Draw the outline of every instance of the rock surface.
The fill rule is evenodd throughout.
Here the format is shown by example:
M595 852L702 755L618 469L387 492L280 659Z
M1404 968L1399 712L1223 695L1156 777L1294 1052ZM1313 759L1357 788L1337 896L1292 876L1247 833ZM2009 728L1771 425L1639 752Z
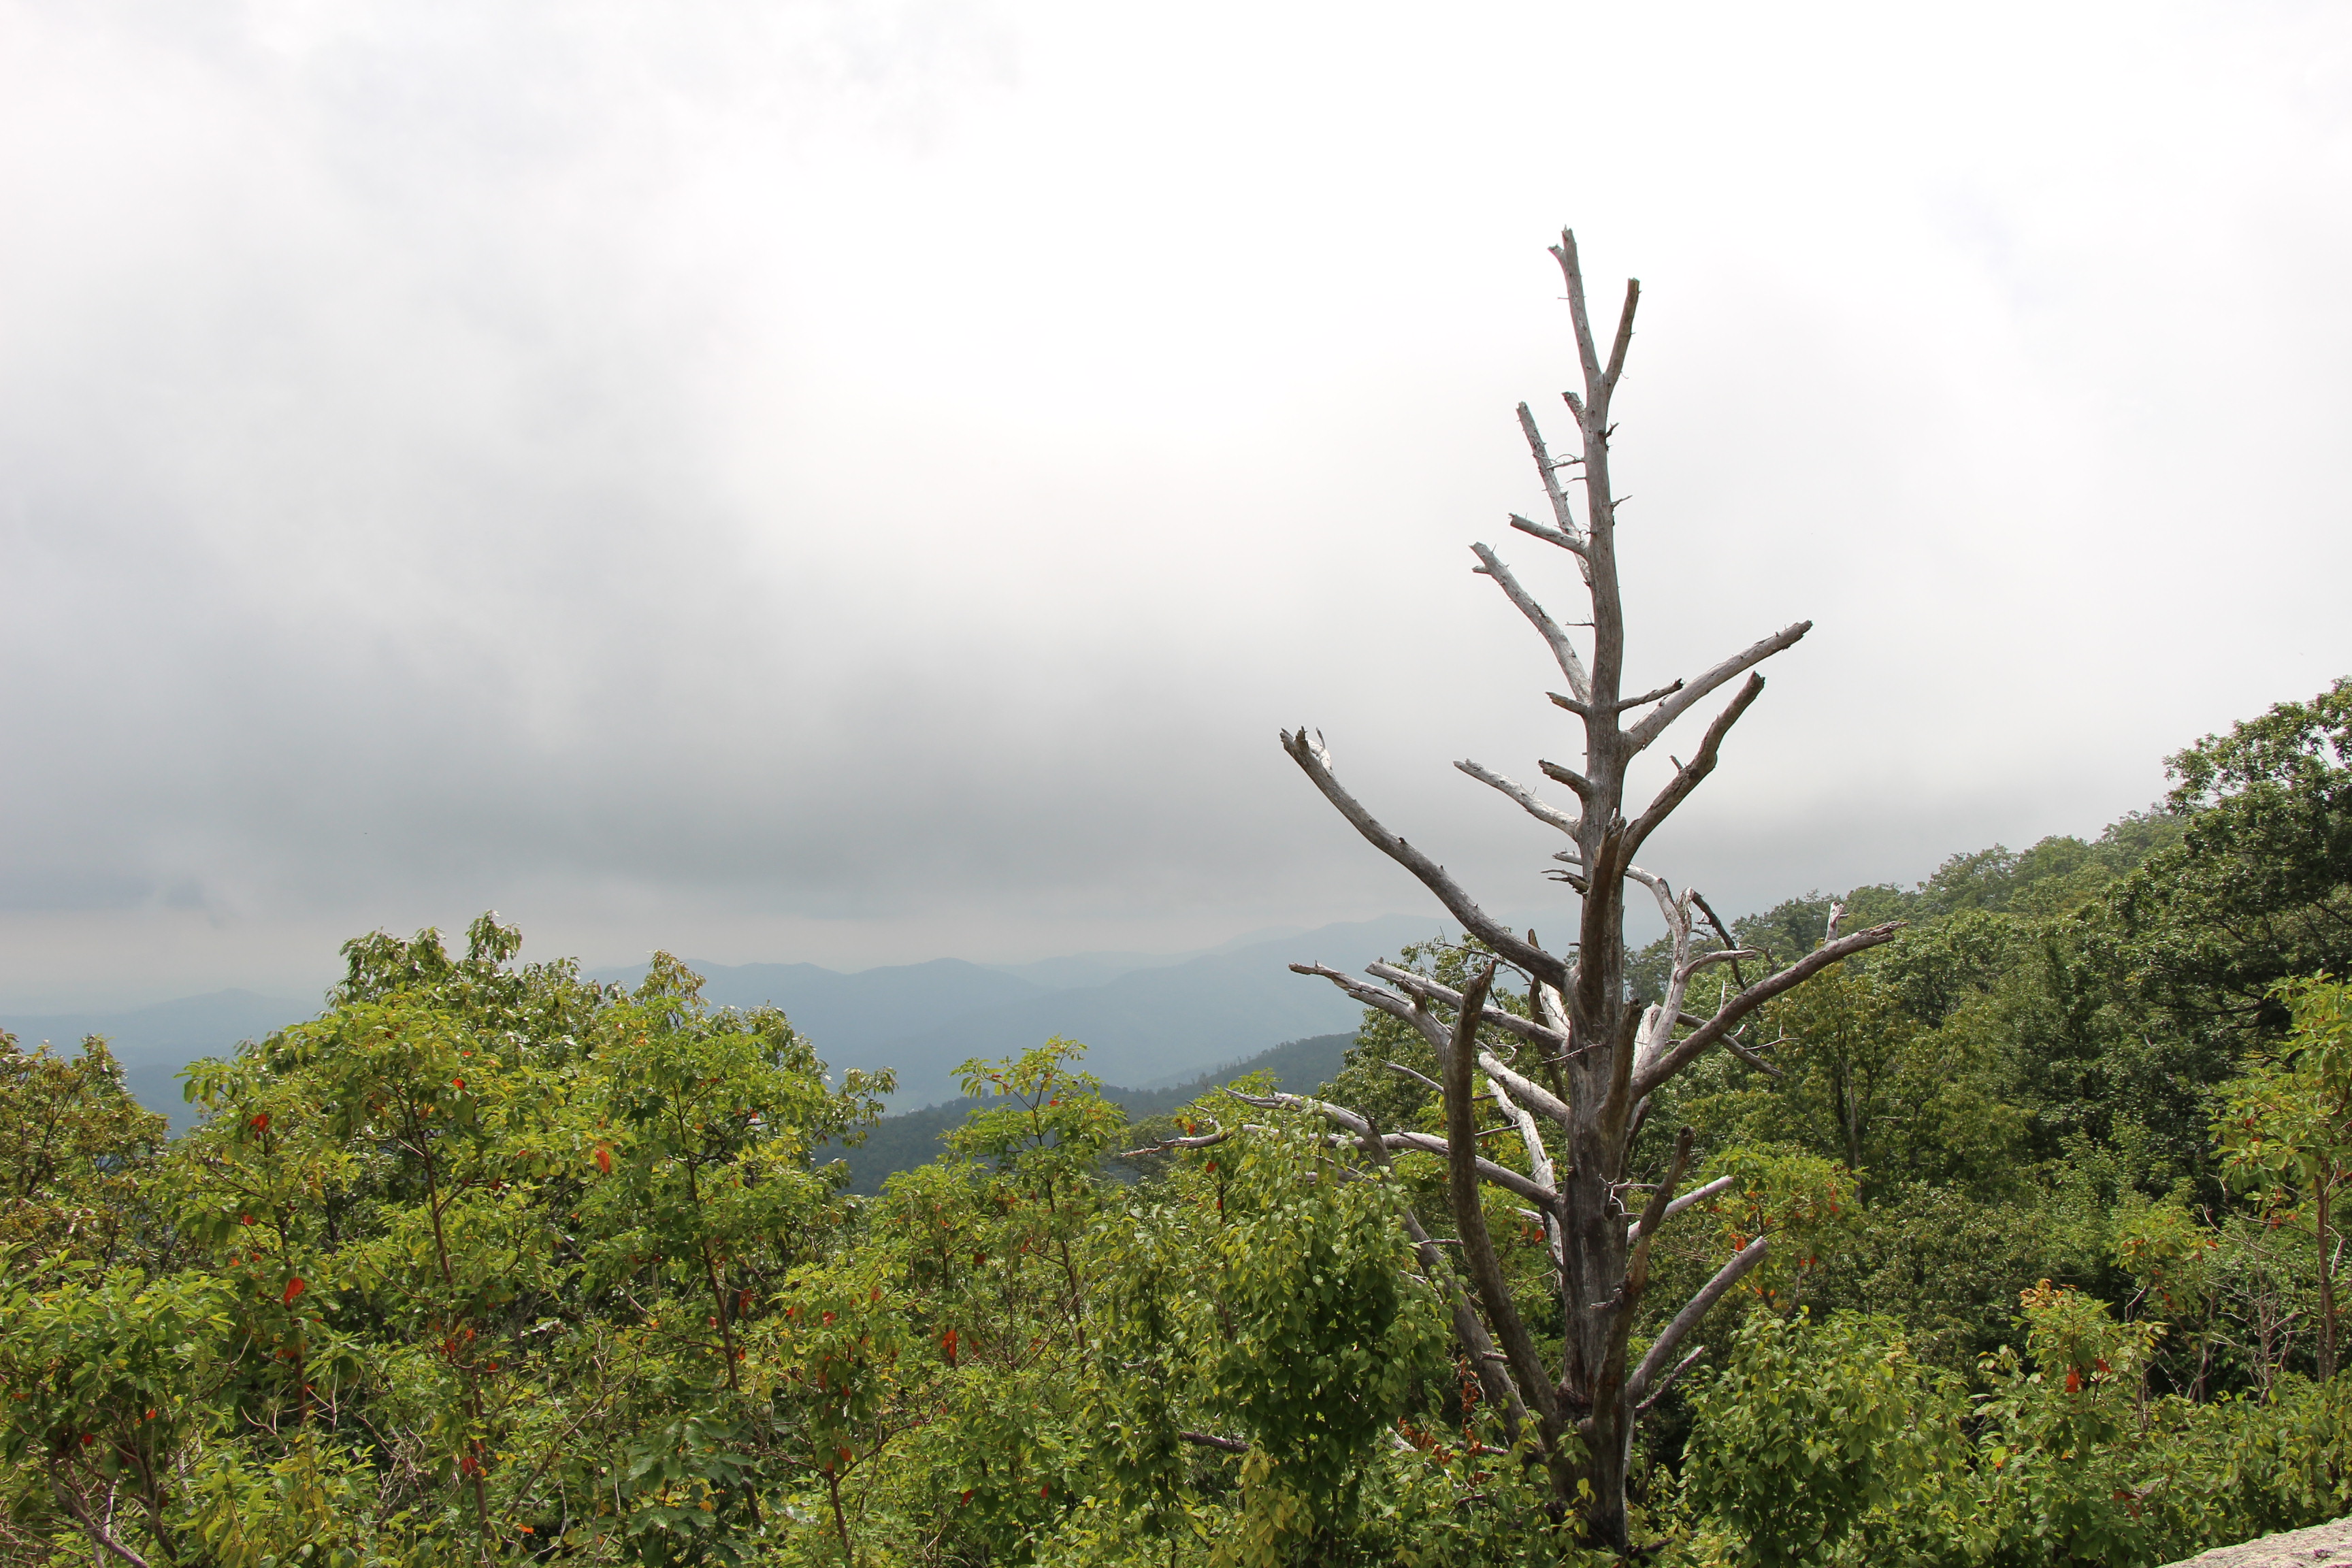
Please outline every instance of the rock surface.
M2276 1534L2238 1545L2213 1549L2173 1566L2177 1568L2286 1568L2315 1563L2337 1563L2352 1568L2352 1517L2299 1531Z

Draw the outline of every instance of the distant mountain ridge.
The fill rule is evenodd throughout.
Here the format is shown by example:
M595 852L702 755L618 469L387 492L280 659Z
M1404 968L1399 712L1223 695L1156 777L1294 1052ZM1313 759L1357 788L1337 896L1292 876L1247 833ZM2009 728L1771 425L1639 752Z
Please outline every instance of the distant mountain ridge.
M723 1005L779 1005L834 1070L895 1068L900 1088L890 1102L898 1107L925 1105L955 1095L953 1068L966 1058L1007 1057L1058 1036L1088 1045L1087 1068L1107 1081L1160 1086L1266 1049L1268 1043L1353 1029L1361 1009L1331 986L1288 973L1290 961L1318 960L1353 969L1451 928L1437 917L1391 916L1300 931L1258 931L1188 957L1125 968L1099 984L1049 988L1013 972L949 959L845 973L808 964L688 964L705 978L704 996ZM1022 966L1034 972L1070 973L1082 963L1111 967L1137 955L1099 953ZM588 972L596 978L633 984L646 971L642 965Z
M705 995L718 1005L778 1005L833 1069L895 1068L899 1075L896 1106L922 1105L954 1096L953 1067L970 1057L1007 1057L1058 1035L1088 1045L1087 1068L1108 1081L1159 1087L1265 1051L1271 1043L1353 1030L1360 1009L1330 985L1287 973L1288 962L1319 960L1352 969L1449 928L1440 918L1392 916L1293 932L1255 931L1209 950L1174 956L1097 952L1005 967L949 958L845 973L808 963L692 964L706 978ZM70 1014L0 1014L0 1024L28 1047L46 1039L68 1053L91 1033L107 1037L135 1097L183 1130L194 1122L177 1082L181 1068L317 1014L321 1004L231 989L130 1010ZM643 965L585 971L592 978L631 984L646 972Z
M1255 1071L1268 1074L1276 1089L1296 1092L1315 1091L1338 1075L1357 1036L1351 1031L1286 1042L1244 1059L1225 1064L1169 1087L1138 1089L1104 1085L1102 1094L1126 1110L1131 1127L1165 1115ZM841 1158L849 1169L851 1192L868 1195L878 1193L890 1175L929 1163L942 1152L941 1138L985 1103L973 1097L960 1097L950 1101L886 1117L870 1129L857 1145L829 1144L819 1152L818 1159ZM1087 1069L1092 1065L1082 1058L1076 1066ZM1139 1141L1146 1130L1136 1128Z
M0 1014L0 1026L28 1047L47 1040L63 1054L74 1054L86 1036L102 1035L123 1068L126 1084L142 1106L171 1117L174 1132L192 1125L195 1115L182 1099L178 1073L190 1060L230 1051L242 1040L262 1037L288 1024L315 1015L320 1005L297 999L232 989L118 1012L40 1015Z
M861 1048L856 1058L824 1051L835 1066L891 1066L898 1071L901 1091L893 1102L919 1104L952 1092L952 1068L966 1058L1004 1058L1057 1035L1087 1044L1087 1068L1107 1082L1155 1086L1265 1049L1268 1042L1353 1031L1361 1007L1329 984L1289 973L1289 962L1318 960L1353 970L1441 931L1440 921L1393 917L1334 926L1206 954L1171 966L1130 972L1107 983L990 1006Z
M835 1068L875 1066L870 1061L837 1059L841 1049L863 1051L872 1043L921 1031L941 1020L995 1006L1056 995L1050 988L996 969L950 957L919 963L844 973L807 963L688 964L705 982L701 994L714 1005L746 1008L764 1005L780 1006L800 1033L816 1042L820 1054ZM646 965L585 971L590 978L634 986L646 973Z

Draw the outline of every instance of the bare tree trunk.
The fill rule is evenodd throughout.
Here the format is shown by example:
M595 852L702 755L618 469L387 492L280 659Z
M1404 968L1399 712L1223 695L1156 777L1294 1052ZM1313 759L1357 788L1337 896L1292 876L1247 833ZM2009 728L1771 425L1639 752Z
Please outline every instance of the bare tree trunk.
M1538 770L1577 797L1571 811L1472 761L1455 764L1569 840L1554 856L1580 903L1573 956L1550 952L1490 918L1432 857L1383 826L1338 782L1324 739L1302 728L1282 734L1284 748L1360 834L1414 876L1480 943L1528 981L1531 1018L1486 1005L1493 966L1462 994L1391 965L1373 965L1371 982L1319 965L1294 965L1415 1026L1444 1065L1447 1138L1377 1131L1355 1111L1288 1095L1264 1099L1320 1110L1376 1160L1402 1146L1445 1155L1462 1258L1475 1303L1457 1302L1458 1335L1485 1376L1507 1385L1497 1408L1526 1411L1543 1438L1557 1515L1579 1510L1592 1541L1627 1550L1625 1481L1636 1422L1649 1403L1698 1352L1685 1344L1712 1305L1765 1257L1767 1237L1749 1242L1633 1358L1632 1336L1648 1284L1648 1251L1658 1226L1688 1205L1675 1201L1691 1145L1685 1130L1665 1178L1635 1217L1628 1205L1635 1141L1654 1091L1718 1044L1761 1066L1735 1031L1754 1009L1827 966L1892 937L1897 923L1830 939L1797 963L1748 984L1737 963L1761 953L1697 948L1694 915L1705 902L1634 864L1643 843L1715 768L1722 741L1764 687L1752 668L1804 637L1806 621L1766 637L1695 677L1624 697L1625 647L1610 460L1612 402L1625 363L1640 289L1630 282L1605 359L1591 325L1575 239L1566 231L1552 252L1564 277L1584 390L1562 395L1578 427L1580 455L1555 459L1527 405L1517 413L1551 510L1548 523L1513 515L1511 526L1572 557L1590 602L1590 621L1563 623L1548 613L1489 545L1474 544L1477 573L1491 577L1547 643L1569 690L1547 695L1582 725L1581 768L1539 760ZM1536 1206L1550 1240L1563 1321L1559 1366L1547 1368L1507 1288L1476 1195L1479 1183L1500 1184ZM1664 999L1645 1010L1626 986L1625 885L1647 888L1672 934L1674 965ZM1740 685L1662 789L1637 808L1627 801L1628 767L1695 705L1737 680ZM1474 1068L1528 1145L1529 1175L1475 1156ZM1708 1017L1684 1011L1692 976L1715 963L1730 963L1734 979ZM1590 626L1590 658L1570 635L1570 626ZM1581 516L1569 486L1583 483Z

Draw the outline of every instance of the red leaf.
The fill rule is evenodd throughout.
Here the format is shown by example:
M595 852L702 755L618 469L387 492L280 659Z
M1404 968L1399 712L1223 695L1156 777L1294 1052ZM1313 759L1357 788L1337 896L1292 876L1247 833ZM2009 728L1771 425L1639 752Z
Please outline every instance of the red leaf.
M258 1131L267 1130L269 1124L270 1119L267 1111L255 1116L252 1120L250 1124L255 1131Z
M603 1173L609 1174L612 1169L613 1162L609 1149L600 1145L593 1152L593 1160Z
M2082 1384L2082 1378L2078 1369L2069 1368L2065 1381L2065 1389L2069 1394L2081 1392Z
M942 1336L942 1343L947 1362L951 1368L957 1365L959 1340L958 1331L950 1326Z
M306 1290L306 1281L298 1276L291 1279L285 1288L282 1302L289 1304Z

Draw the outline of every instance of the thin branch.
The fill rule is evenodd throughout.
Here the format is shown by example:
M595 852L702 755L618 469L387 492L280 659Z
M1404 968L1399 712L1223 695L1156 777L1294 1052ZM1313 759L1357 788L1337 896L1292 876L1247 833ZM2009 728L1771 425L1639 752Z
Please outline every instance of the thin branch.
M1539 1184L1524 1173L1482 1157L1473 1157L1478 1179L1502 1188L1557 1214L1562 1203L1558 1194ZM1451 1158L1451 1139L1411 1131L1380 1134L1383 1145L1391 1150L1404 1149Z
M1277 1091L1268 1096L1256 1096L1228 1087L1223 1092L1259 1109L1294 1108L1318 1113L1348 1131L1356 1142L1377 1137L1386 1150L1410 1150L1452 1159L1451 1139L1415 1131L1375 1133L1368 1119L1354 1110L1320 1100ZM1475 1155L1474 1132L1472 1157L1478 1178L1543 1206L1557 1209L1561 1202L1556 1193L1538 1185L1525 1173Z
M94 1543L121 1558L133 1568L150 1568L148 1561L115 1537L103 1523L91 1514L83 1501L75 1496L57 1473L56 1464L53 1460L50 1466L53 1492L59 1503L83 1526Z
M1557 1192L1557 1183L1552 1161L1533 1115L1515 1101L1498 1079L1488 1075L1488 1091L1502 1113L1510 1119L1510 1128L1518 1131L1528 1159L1531 1177L1541 1186Z
M1795 644L1811 629L1812 623L1806 621L1794 624L1718 663L1666 699L1656 710L1625 731L1632 752L1645 749L1684 713L1716 689L1769 657Z
M1665 1217L1691 1155L1695 1134L1687 1124L1679 1131L1666 1178L1652 1192L1651 1198L1634 1225L1624 1280L1619 1293L1629 1307L1639 1299L1647 1287L1649 1252L1654 1233Z
M1660 1224L1730 1189L1735 1184L1736 1177L1726 1175L1716 1179L1690 1192L1673 1198L1665 1206L1659 1218ZM1630 1246L1634 1240L1641 1222L1637 1219L1627 1226L1627 1240Z
M1517 1384L1536 1404L1549 1425L1555 1417L1556 1397L1529 1332L1518 1314L1486 1226L1472 1142L1472 1066L1476 1048L1477 1018L1497 967L1491 961L1465 991L1456 1022L1452 1051L1445 1066L1445 1114L1449 1149L1449 1194L1467 1268Z
M1619 324L1607 367L1601 377L1604 392L1612 392L1621 376L1630 342L1640 291L1639 279L1629 279Z
M1827 944L1787 968L1759 981L1733 997L1710 1019L1643 1068L1634 1084L1636 1094L1647 1094L1670 1079L1711 1046L1727 1037L1735 1023L1763 1003L1796 986L1825 967L1890 940L1908 923L1899 921L1887 922Z
M1556 529L1538 522L1516 513L1510 513L1507 520L1513 528L1581 557L1587 552L1581 542Z
M1181 1150L1206 1148L1224 1142L1234 1135L1234 1130L1222 1128L1210 1134L1170 1138L1154 1144L1118 1152L1118 1158L1129 1160Z
M1251 1445L1244 1440L1187 1430L1180 1430L1176 1435L1180 1439L1196 1445L1226 1452L1238 1454L1250 1452Z
M1726 710L1711 723L1691 762L1683 765L1622 837L1621 854L1628 858L1714 769L1717 763L1720 743L1731 727L1761 693L1765 683L1762 677L1751 675Z
M1458 770L1506 795L1538 820L1573 837L1580 828L1578 819L1541 800L1524 786L1472 761L1464 760L1454 763Z
M1757 950L1733 948L1712 951L1696 955L1688 962L1677 967L1677 974L1685 979L1709 965L1723 963L1736 963L1740 958L1761 958L1767 955Z
M1691 1153L1695 1137L1694 1130L1686 1126L1678 1132L1675 1151L1665 1178L1653 1189L1650 1198L1630 1234L1636 1246L1653 1235L1668 1212Z
M1454 1009L1463 1005L1462 994L1430 978L1381 961L1367 966L1367 973L1414 995ZM1533 1044L1557 1051L1567 1048L1567 1037L1544 1026L1498 1007L1487 1006L1482 1010L1481 1022L1502 1029Z
M1553 1163L1534 1117L1512 1099L1500 1080L1490 1074L1487 1080L1490 1095L1518 1132L1528 1157L1531 1178L1540 1185L1557 1194L1559 1186ZM1564 1237L1556 1205L1540 1215L1549 1252L1556 1268L1565 1268Z
M1642 1399L1633 1413L1636 1417L1646 1413L1680 1376L1704 1354L1706 1347L1702 1343L1694 1346L1675 1365L1657 1380L1645 1397Z
M1325 977L1357 1001L1396 1018L1414 1028L1441 1059L1450 1039L1449 1028L1416 1000L1412 1002L1381 986L1371 984L1356 976L1323 964L1289 964L1293 973Z
M1593 792L1593 784L1581 774L1561 765L1546 760L1538 759L1538 768L1546 776L1572 789L1581 800L1589 801Z
M1405 1000L1386 988L1373 984L1349 973L1318 963L1292 963L1286 966L1295 973L1326 978L1360 1003L1381 1010L1410 1023L1412 1009Z
M1443 1094L1443 1086L1415 1069L1399 1063L1391 1062L1384 1064L1386 1068L1413 1080L1434 1092Z
M1743 1247L1685 1304L1655 1340L1622 1391L1626 1405L1638 1410L1675 1350L1728 1289L1765 1258L1770 1238L1759 1235Z
M1571 1114L1566 1103L1546 1087L1517 1071L1491 1051L1482 1048L1475 1058L1481 1069L1563 1128L1572 1125ZM1556 1055L1566 1052L1570 1043L1567 1036L1496 1007L1481 1008L1481 1023L1496 1026ZM1383 962L1369 966L1369 972L1426 1000L1457 1009L1464 1005L1462 994L1438 983ZM1423 1030L1443 1060L1446 1048L1429 1031Z
M1736 949L1738 944L1727 926L1700 893L1692 889L1691 896L1696 907L1706 918L1726 949ZM1732 963L1733 983L1744 988L1747 984L1736 960ZM1765 955L1769 963L1769 953Z
M1318 735L1310 742L1303 726L1297 732L1282 731L1284 749L1365 839L1402 866L1433 892L1462 925L1496 952L1522 969L1561 985L1566 982L1566 967L1560 960L1519 940L1508 928L1486 914L1436 862L1383 826L1339 784L1330 768L1328 754Z
M1492 549L1482 542L1470 546L1481 563L1474 573L1490 576L1545 639L1566 679L1580 702L1590 702L1591 695L1591 685L1582 659L1566 632L1528 593Z
M1525 1403L1493 1341L1434 1241L1430 1237L1409 1205L1403 1210L1407 1234L1433 1283L1442 1282L1457 1337L1469 1353L1475 1373L1489 1402L1504 1410L1506 1431L1515 1444L1528 1418ZM1376 1155L1385 1166L1385 1151Z
M1560 245L1549 248L1560 267L1567 288L1573 328L1585 384L1597 399L1605 396L1606 392L1587 310L1579 255L1572 231L1563 228ZM1597 418L1605 413L1605 409L1597 407L1592 411Z
M1785 1073L1769 1062L1755 1050L1738 1040L1726 1036L1723 1040L1724 1047L1734 1057L1751 1068L1776 1080L1785 1079Z
M1613 712L1619 713L1664 699L1682 689L1685 682L1679 679L1666 686L1656 689L1636 697L1622 699L1611 705Z
M1517 406L1517 418L1536 463L1555 516L1559 538L1554 541L1582 557L1586 555L1581 532L1576 522L1572 502L1559 480L1558 470L1562 465L1552 460L1528 404L1521 402ZM1520 519L1514 518L1514 527L1521 526Z

